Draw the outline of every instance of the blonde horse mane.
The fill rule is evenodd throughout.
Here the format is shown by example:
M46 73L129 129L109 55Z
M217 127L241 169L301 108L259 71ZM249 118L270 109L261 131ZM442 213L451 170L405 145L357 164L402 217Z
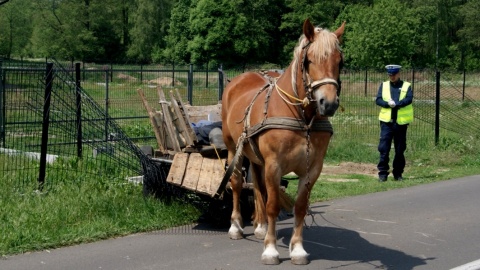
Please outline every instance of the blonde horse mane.
M325 60L335 50L341 50L339 41L335 33L331 32L327 29L323 29L319 27L315 27L315 36L314 40L309 47L313 50L313 56L316 63L320 63ZM292 87L296 93L296 79L299 65L298 64L302 59L302 52L303 48L307 45L309 41L305 37L303 34L299 39L299 41L294 50L294 54L293 67L291 75Z

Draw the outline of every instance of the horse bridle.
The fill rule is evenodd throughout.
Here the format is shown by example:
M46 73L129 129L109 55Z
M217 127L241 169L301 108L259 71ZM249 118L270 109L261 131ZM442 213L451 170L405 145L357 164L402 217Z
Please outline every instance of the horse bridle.
M341 90L341 83L340 79L336 80L332 78L325 78L318 80L312 81L310 75L305 71L307 67L308 61L307 53L310 46L313 43L309 41L302 49L303 51L302 59L301 63L302 63L301 67L302 77L304 88L306 92L306 96L309 101L315 101L315 98L313 96L313 92L320 87L328 84L332 84L336 87L337 91L337 96L340 96ZM343 61L343 56L341 61L340 66Z

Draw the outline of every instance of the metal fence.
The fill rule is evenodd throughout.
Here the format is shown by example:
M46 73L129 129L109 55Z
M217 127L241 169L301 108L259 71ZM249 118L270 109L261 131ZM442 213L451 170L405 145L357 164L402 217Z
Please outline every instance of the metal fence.
M44 159L50 156L91 156L96 158L104 156L113 162L129 169L132 174L145 173L145 163L139 149L142 144L157 147L155 137L137 89L142 89L149 104L158 104L157 87L162 87L164 91L177 89L184 100L193 105L210 105L219 103L225 85L232 78L245 70L199 70L191 66L183 69L143 67L135 68L104 66L96 67L78 63L56 63L48 72L49 64L2 61L0 65L0 147L3 151L0 155L9 155L16 150L35 155L43 153ZM409 129L409 146L414 149L418 146L433 145L444 136L454 135L469 138L476 138L480 125L478 121L480 114L480 78L476 72L439 72L415 69L402 71L402 79L411 82L414 93L415 120ZM387 79L386 72L372 69L354 70L345 69L341 75L342 84L341 103L343 108L331 119L335 132L332 144L344 140L371 145L377 145L379 133L378 110L374 100L380 83ZM9 165L4 161L0 171L18 170L18 166ZM41 149L45 147L44 141L48 141L48 149ZM55 74L49 82L48 74ZM46 116L50 125L45 127ZM47 102L52 104L47 111Z

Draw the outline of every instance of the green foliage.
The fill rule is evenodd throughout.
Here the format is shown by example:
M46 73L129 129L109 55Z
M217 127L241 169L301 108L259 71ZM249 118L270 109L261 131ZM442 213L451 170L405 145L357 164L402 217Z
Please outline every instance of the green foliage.
M133 1L117 0L66 1L50 0L23 0L8 2L0 7L0 55L8 57L32 57L41 58L54 56L60 59L111 62L163 63L213 65L224 64L224 66L269 63L285 66L290 62L292 50L302 32L302 23L307 18L321 27L333 29L346 20L347 26L344 38L346 65L353 67L378 67L395 62L405 66L479 69L480 63L477 11L480 5L480 0L463 1L443 0L367 0L357 1L347 0L335 1L249 0L221 1L205 0L137 0Z
M285 12L282 16L280 28L283 34L281 38L283 42L282 58L287 65L292 57L292 52L296 44L298 39L302 33L302 27L303 23L307 18L311 20L311 22L320 27L327 28L331 30L335 30L335 20L341 12L345 5L344 1L325 1L303 0L299 1L295 0L286 0L285 2L289 12ZM338 23L337 27L341 25Z
M360 5L353 5L347 6L344 12L339 16L338 20L347 21L347 28L344 39L345 43L344 48L346 61L350 66L361 67L371 67L380 68L389 63L397 63L406 66L410 66L415 51L416 43L415 37L419 26L417 18L409 8L399 0L379 0L371 7Z
M447 136L435 147L431 145L416 146L415 151L408 149L406 153L407 163L404 174L405 182L388 181L379 185L376 173L365 175L360 171L356 173L352 171L334 174L321 174L311 193L310 202L323 201L345 197L389 190L450 179L470 175L480 174L480 143L476 140L468 140L452 136ZM351 162L367 164L374 169L378 159L378 153L375 145L363 145L350 139L335 138L328 151L326 158L326 165L336 165L342 162ZM295 178L289 178L288 192L293 198L296 193L298 182ZM390 155L393 159L393 150Z
M138 60L140 62L150 62L151 60L152 54L157 54L164 45L164 37L166 36L172 3L174 1L168 0L136 0L134 9L132 13L133 26L130 30L131 42L127 52L128 56Z
M170 23L167 36L165 37L166 47L161 54L155 54L152 59L157 62L166 59L167 61L171 61L182 64L188 64L190 61L190 54L188 50L188 42L191 38L189 23L189 11L191 0L179 0L173 6L170 19Z
M269 9L270 4L268 0L256 1L232 1L224 0L220 1L204 0L198 0L192 8L190 14L190 31L192 38L188 43L188 49L191 54L192 62L197 63L204 63L214 61L218 63L232 64L230 63L243 64L248 60L249 62L262 59L269 45L269 36L267 33L268 25L264 16Z
M134 232L150 231L190 223L198 218L199 212L195 207L178 202L168 203L142 196L142 187L125 181L118 172L118 168L112 168L111 173L95 174L86 174L92 165L74 159L72 160L62 160L52 166L59 166L71 170L68 179L61 175L52 175L51 178L57 178L54 185L50 185L42 191L38 191L36 183L27 184L19 190L16 178L7 176L0 178L2 185L0 192L0 204L3 208L0 212L0 255L52 248L128 234Z
M26 49L29 45L29 37L33 27L30 17L32 9L30 7L30 3L23 3L23 1L11 1L11 2L0 7L0 56L10 57L14 55L26 56Z

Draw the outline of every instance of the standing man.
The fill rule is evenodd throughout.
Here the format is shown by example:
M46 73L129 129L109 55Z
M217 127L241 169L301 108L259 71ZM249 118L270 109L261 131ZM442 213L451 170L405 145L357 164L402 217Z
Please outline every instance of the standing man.
M402 181L405 164L406 137L408 125L413 121L413 108L412 104L413 98L413 93L410 82L400 80L400 65L385 65L390 80L382 83L379 87L376 99L376 104L381 107L379 116L381 133L378 148L380 155L380 159L377 167L379 171L379 181L382 182L386 181L389 174L389 156L392 140L394 143L395 153L393 161L393 176L396 181Z

